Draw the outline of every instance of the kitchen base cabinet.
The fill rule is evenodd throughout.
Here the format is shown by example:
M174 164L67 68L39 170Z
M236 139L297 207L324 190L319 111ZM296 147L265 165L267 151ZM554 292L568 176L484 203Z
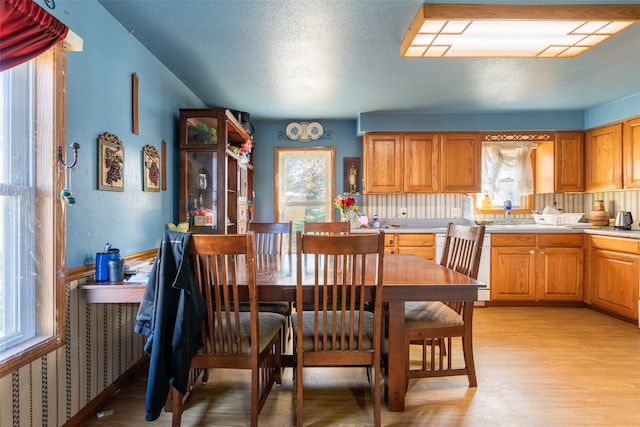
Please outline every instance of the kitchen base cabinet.
M585 302L590 305L633 322L638 323L638 303L640 280L640 239L629 239L605 236L588 236L587 248L588 252L587 277L587 283L585 293Z
M491 301L535 301L535 284L536 280L535 257L536 234L493 234L492 238L491 257L491 276L490 283Z
M583 236L579 234L540 234L529 233L525 234L492 234L491 261L491 301L543 302L579 303L583 298L583 271L584 265Z
M430 260L435 260L435 234L429 233L408 234L402 233L395 234L385 233L385 253L390 254L415 254Z

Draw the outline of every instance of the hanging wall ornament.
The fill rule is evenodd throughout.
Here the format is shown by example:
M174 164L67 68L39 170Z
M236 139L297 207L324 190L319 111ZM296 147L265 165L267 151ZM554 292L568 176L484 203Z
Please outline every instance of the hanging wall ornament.
M70 164L66 164L63 159L63 151L62 147L58 147L58 160L59 164L65 168L65 186L61 192L61 198L65 201L67 205L71 206L76 203L76 198L72 195L71 186L71 177L70 173L76 165L78 160L78 151L81 145L75 142L70 145L74 153L74 161Z

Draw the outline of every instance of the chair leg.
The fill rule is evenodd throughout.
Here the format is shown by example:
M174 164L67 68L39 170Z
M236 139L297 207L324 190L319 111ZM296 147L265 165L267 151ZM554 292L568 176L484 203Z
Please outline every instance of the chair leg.
M473 353L473 348L471 335L467 335L462 337L463 352L464 356L465 363L467 370L468 378L470 387L477 387L477 381Z
M172 406L172 427L180 427L181 423L181 418L183 410L183 396L178 390L171 386L172 401L173 405Z
M296 412L296 420L295 425L299 427L303 427L303 368L301 363L297 363L296 370Z
M373 382L373 391L374 417L374 427L381 427L381 369L380 361L378 360L374 361L373 370L374 379Z

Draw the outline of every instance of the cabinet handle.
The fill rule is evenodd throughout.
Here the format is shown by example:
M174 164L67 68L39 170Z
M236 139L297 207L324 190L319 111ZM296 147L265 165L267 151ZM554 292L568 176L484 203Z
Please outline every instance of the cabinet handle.
M531 255L534 255L535 254L535 250L533 249L531 249L530 252Z
M394 243L393 239L390 239L389 242L389 244L394 244Z

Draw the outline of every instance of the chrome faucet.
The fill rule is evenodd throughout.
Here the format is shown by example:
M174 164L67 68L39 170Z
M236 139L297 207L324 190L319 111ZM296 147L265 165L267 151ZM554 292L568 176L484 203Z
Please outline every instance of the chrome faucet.
M505 215L505 224L510 224L511 211L512 205L510 200L506 200L504 203Z

